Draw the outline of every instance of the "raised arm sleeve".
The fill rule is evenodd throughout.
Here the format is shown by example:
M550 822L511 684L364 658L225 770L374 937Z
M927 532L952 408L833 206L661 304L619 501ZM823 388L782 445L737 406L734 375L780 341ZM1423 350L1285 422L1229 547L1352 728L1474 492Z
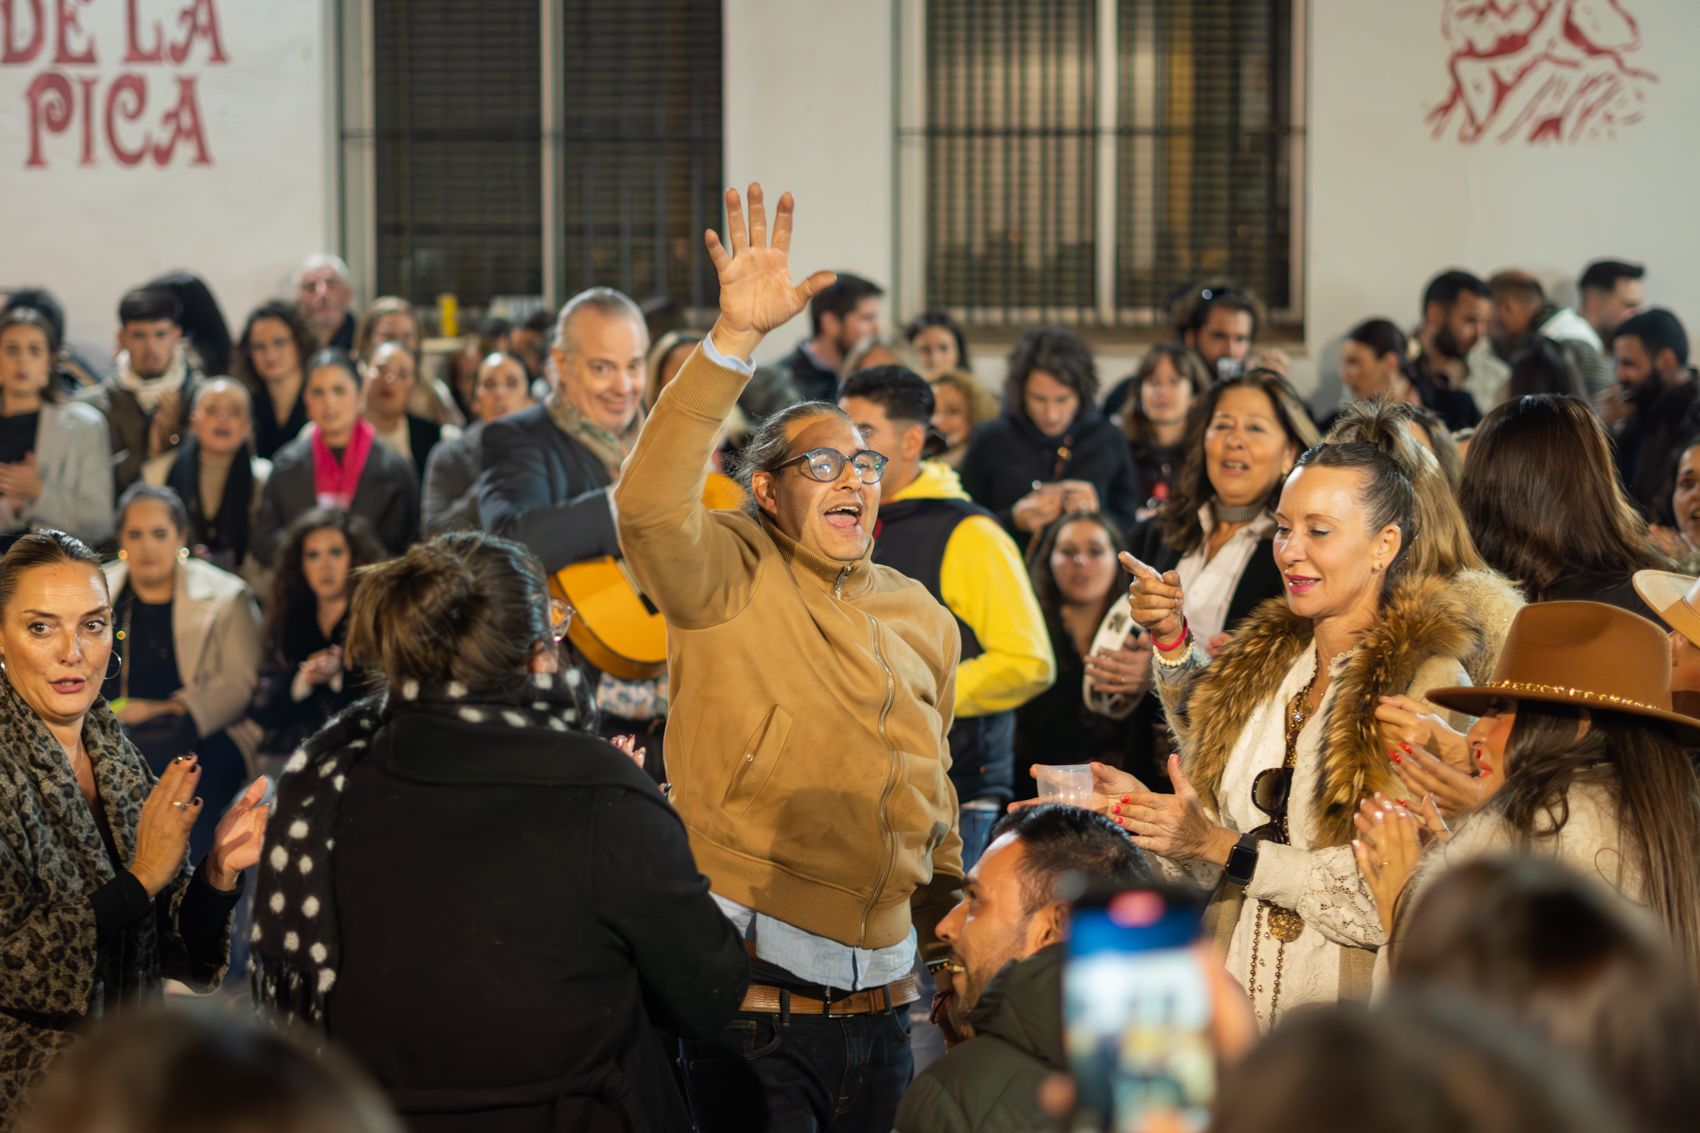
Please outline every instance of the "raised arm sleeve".
M753 590L760 556L753 540L762 537L747 518L712 513L701 503L709 460L724 422L748 378L737 370L717 364L699 347L661 394L625 466L615 493L621 545L644 590L672 625L697 629L720 623L742 610Z

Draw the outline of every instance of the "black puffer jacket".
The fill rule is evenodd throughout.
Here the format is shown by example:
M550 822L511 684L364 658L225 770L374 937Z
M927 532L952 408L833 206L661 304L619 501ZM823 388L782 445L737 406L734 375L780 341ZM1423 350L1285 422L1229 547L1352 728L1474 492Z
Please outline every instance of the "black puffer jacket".
M1009 412L979 427L971 440L960 471L961 482L975 502L995 513L1024 549L1030 537L1013 526L1012 506L1031 491L1034 483L1077 479L1094 484L1102 509L1125 534L1135 523L1139 507L1143 504L1125 435L1093 408L1080 414L1062 437L1047 437L1023 414Z

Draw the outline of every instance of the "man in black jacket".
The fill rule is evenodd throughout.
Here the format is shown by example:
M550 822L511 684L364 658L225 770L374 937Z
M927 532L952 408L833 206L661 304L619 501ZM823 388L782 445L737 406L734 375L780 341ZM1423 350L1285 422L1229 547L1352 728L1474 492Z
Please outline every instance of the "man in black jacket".
M878 285L847 272L839 272L835 283L815 295L810 302L812 337L802 342L784 361L803 400L836 401L843 363L858 344L879 334L880 300L884 293Z
M619 553L610 499L620 465L641 427L648 335L640 310L626 295L601 286L576 295L561 309L555 343L550 350L551 392L545 402L484 427L482 472L477 487L479 520L487 530L529 547L550 575L575 562Z
M595 287L574 296L561 310L549 359L551 391L544 403L485 425L482 436L482 468L476 489L478 519L486 530L528 546L551 576L570 564L620 553L611 492L643 422L642 397L646 385L649 336L641 311L629 297L611 288ZM665 694L657 681L617 682L605 675L598 688L604 735L633 733L648 751L646 768L659 777Z
M1616 453L1622 480L1635 505L1654 523L1669 526L1675 524L1671 499L1677 458L1700 427L1700 391L1688 366L1689 339L1680 321L1668 310L1653 308L1626 319L1616 327L1611 344L1621 396L1629 405L1629 416L1617 426Z
M1049 1075L1066 1071L1061 1014L1062 942L1067 935L1068 905L1055 891L1064 874L1075 874L1090 884L1127 889L1151 884L1151 876L1139 849L1105 816L1075 807L1048 805L1025 809L1005 817L993 831L993 841L968 877L967 896L938 926L939 937L951 945L951 989L943 994L937 1013L962 1041L918 1076L904 1098L895 1121L897 1133L969 1133L983 1129L1040 1129L1049 1125L1036 1100L1039 1086Z

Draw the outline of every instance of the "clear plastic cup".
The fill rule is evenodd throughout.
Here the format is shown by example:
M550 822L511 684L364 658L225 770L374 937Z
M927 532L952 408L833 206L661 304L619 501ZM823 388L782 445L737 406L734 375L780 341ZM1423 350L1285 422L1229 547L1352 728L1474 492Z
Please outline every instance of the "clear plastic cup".
M1093 791L1093 779L1090 764L1073 765L1041 765L1033 769L1039 792L1039 798L1043 801L1084 807L1090 804Z

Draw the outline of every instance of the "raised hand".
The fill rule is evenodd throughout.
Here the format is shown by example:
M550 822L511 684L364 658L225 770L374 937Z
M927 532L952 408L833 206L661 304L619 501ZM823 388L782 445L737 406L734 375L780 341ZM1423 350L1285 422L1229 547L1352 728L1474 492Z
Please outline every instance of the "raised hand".
M151 897L157 896L177 875L185 863L190 831L201 812L203 802L193 794L201 773L197 758L193 754L175 759L169 763L143 805L137 826L135 854L129 868Z
M1183 620L1182 603L1184 597L1178 572L1161 573L1124 551L1120 556L1120 563L1135 577L1128 594L1133 620L1143 628L1158 642L1172 642L1181 635Z
M793 283L789 263L793 205L791 193L782 193L775 216L771 244L768 239L766 214L760 184L752 183L748 188L749 218L747 227L740 197L735 189L726 190L729 251L713 230L706 231L705 242L719 278L720 314L712 332L716 348L727 356L747 358L764 335L802 312L811 297L833 283L836 275L829 271L814 272L800 284Z
M269 806L260 804L269 787L264 776L256 779L225 814L216 827L207 863L209 883L216 888L227 892L235 889L241 872L257 863L262 849L265 826L269 815Z

